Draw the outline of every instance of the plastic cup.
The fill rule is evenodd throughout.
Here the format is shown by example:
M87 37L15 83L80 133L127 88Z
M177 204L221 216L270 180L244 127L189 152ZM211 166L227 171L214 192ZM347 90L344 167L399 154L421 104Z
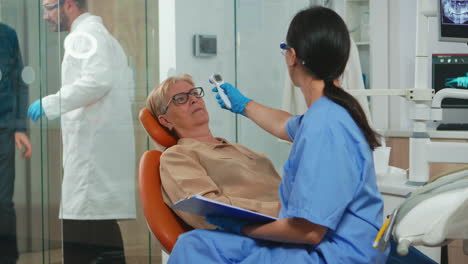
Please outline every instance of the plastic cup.
M374 159L375 172L379 175L383 175L387 174L389 167L389 161L391 149L391 147L377 147L374 151L373 153Z

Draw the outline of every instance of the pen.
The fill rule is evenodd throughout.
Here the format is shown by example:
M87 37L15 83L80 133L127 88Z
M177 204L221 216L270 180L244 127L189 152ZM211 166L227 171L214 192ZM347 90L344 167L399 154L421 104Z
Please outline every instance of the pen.
M373 247L376 248L378 247L378 244L383 234L387 228L389 224L392 217L393 216L388 216L382 227L380 229L377 235L373 244Z

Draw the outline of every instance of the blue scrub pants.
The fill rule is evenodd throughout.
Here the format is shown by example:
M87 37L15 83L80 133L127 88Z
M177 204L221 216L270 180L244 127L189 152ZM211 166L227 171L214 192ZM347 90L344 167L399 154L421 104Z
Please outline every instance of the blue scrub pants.
M295 263L306 264L325 264L319 253L315 252L311 246L303 246L284 243L277 243L269 241L256 240L245 236L213 230L196 229L179 236L176 244L168 260L168 264L185 264L189 263L220 264L224 263L231 264L268 264L272 263L283 264Z
M13 198L15 174L15 154L14 131L7 129L0 128L0 263L5 264L16 263L18 256L17 242L16 225L16 215L14 207Z

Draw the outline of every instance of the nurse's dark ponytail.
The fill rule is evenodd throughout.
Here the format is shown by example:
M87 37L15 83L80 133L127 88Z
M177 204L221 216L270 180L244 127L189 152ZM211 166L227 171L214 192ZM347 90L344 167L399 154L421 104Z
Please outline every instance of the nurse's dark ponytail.
M333 82L325 82L326 86L325 85L324 93L329 99L338 104L347 110L353 119L361 129L369 145L372 150L381 145L380 144L377 133L370 127L369 123L365 114L360 104L353 96L348 93L343 89L339 87L335 86Z
M363 110L359 103L355 98L340 87L338 87L334 84L334 80L338 79L344 72L348 59L350 51L350 38L346 25L339 15L330 9L316 6L301 11L293 18L288 31L286 39L288 46L295 49L297 58L301 61L305 69L315 78L320 80L324 80L325 84L324 95L347 110L353 119L362 131L369 145L372 150L380 145L378 135L370 126Z

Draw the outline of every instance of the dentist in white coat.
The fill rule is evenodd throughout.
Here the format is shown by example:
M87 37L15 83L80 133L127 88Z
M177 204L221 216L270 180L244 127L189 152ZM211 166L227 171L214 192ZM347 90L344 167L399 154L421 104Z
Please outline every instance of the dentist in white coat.
M117 219L132 219L136 217L134 186L135 161L133 128L131 106L134 85L132 73L127 64L127 57L119 44L103 25L102 18L86 13L86 0L43 0L44 18L49 24L52 31L70 31L64 42L65 53L62 63L62 85L59 91L34 102L28 110L28 114L34 122L43 114L50 120L61 117L63 148L63 165L64 169L60 217L63 221L64 263L103 263L108 259L114 263L125 263L125 259L121 234Z

